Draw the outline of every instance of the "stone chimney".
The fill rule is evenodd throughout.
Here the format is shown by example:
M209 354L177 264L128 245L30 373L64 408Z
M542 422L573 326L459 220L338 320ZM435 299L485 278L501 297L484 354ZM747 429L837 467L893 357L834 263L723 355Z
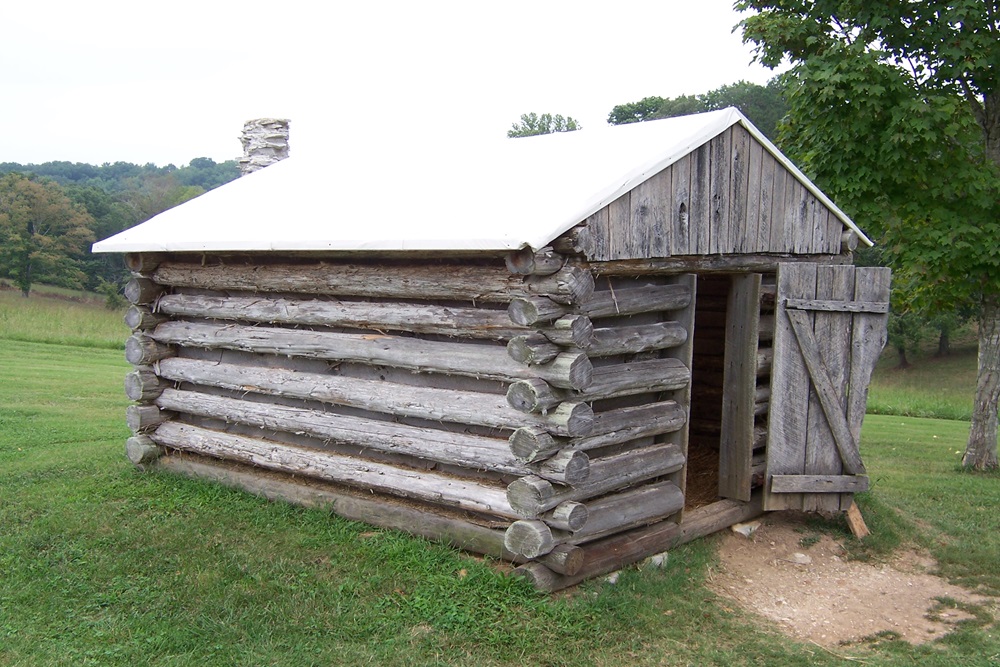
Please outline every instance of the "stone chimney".
M244 150L244 156L238 160L242 176L289 157L289 119L262 118L248 121L244 125L241 140Z

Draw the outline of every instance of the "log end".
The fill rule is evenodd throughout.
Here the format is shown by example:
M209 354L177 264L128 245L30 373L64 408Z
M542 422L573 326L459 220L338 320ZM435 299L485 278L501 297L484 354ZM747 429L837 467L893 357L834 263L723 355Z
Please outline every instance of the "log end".
M154 463L159 459L163 451L152 439L147 436L141 435L130 437L126 442L125 449L126 455L133 464L141 469Z
M555 546L555 539L551 530L544 522L535 520L521 520L513 522L504 535L504 547L510 552L529 558L536 558L550 552Z
M506 495L509 503L514 510L523 516L530 518L536 517L543 511L542 504L555 494L555 487L548 481L534 475L530 475L516 480L507 487Z

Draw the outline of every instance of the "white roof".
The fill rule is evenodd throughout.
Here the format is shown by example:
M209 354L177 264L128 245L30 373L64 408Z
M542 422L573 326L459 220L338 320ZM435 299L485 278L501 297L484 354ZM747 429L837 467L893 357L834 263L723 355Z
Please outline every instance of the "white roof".
M335 151L326 157L308 153L290 158L238 179L158 215L148 221L94 245L93 252L327 250L357 251L454 250L496 251L542 247L607 204L735 124L742 124L846 225L870 244L854 223L827 198L735 108L669 119L511 140L505 138L479 143L456 137L422 137L393 140L382 137L339 137Z

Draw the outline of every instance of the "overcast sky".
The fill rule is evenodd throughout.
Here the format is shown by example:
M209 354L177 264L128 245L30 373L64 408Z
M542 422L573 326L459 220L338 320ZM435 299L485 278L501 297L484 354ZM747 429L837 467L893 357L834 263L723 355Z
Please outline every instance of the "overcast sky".
M218 0L150 2L36 0L4 3L0 49L0 162L39 163L56 159L97 164L116 161L184 165L197 156L222 161L240 156L239 136L244 120L266 116L291 118L292 152L335 151L338 140L373 137L384 142L403 136L501 137L522 112L546 112L574 116L585 128L603 126L612 106L652 95L667 97L700 93L743 79L764 84L774 73L750 62L751 55L732 28L739 20L730 0L670 0L627 2L435 2L272 2Z

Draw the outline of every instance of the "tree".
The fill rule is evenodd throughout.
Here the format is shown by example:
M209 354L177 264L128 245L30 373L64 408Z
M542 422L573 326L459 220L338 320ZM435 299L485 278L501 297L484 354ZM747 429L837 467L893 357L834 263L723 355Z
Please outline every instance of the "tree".
M72 203L57 185L13 173L0 177L0 271L15 280L24 297L28 297L34 281L44 281L67 287L81 288L85 277L80 267L80 263L94 237L90 228L94 220L82 208Z
M997 468L998 399L1000 395L1000 184L1000 11L997 0L911 1L879 0L739 0L736 10L758 12L741 22L744 40L756 44L756 58L772 68L786 58L794 65L787 75L790 108L779 137L782 147L848 212L864 222L881 242L896 272L917 285L912 297L925 305L950 308L973 306L978 322L979 360L972 423L963 465L978 469Z
M519 123L514 123L506 135L510 138L518 138L560 132L567 132L581 129L579 123L571 117L544 113L540 115L533 112L521 115Z
M700 95L684 95L674 98L651 96L638 101L614 106L609 114L607 123L615 125L686 115L737 106L768 138L774 136L778 121L784 116L787 106L783 98L783 86L779 78L775 77L765 86L743 81L721 87Z

